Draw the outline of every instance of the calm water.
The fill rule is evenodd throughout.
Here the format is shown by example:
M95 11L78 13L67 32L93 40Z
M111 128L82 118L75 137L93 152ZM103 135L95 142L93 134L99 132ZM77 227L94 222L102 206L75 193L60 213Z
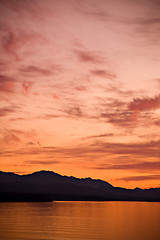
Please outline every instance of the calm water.
M0 203L0 240L28 240L32 239L37 240L47 240L51 239L56 240L136 240L160 240L160 203L123 202L54 202L52 203Z

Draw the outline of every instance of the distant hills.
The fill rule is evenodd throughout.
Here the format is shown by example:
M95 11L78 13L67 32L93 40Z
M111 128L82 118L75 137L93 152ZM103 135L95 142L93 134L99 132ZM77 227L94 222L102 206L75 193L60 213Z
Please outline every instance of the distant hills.
M108 183L99 179L83 178L81 179L73 177L63 176L53 172L49 171L41 171L26 175L20 175L13 173L8 173L0 171L0 202L38 202L59 200L68 201L151 201L155 201L160 202L160 188L144 189L137 188L133 189L127 189L123 188L115 187Z

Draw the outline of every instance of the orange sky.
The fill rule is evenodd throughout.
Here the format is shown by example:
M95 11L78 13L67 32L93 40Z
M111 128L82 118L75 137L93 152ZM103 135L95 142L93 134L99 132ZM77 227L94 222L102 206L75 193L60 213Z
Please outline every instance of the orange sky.
M0 137L0 170L24 174L44 169L54 171L64 175L79 177L86 177L99 178L109 182L115 186L121 186L129 188L140 187L144 188L153 187L160 187L160 81L160 34L159 30L160 24L159 12L160 8L160 2L156 0L118 0L22 0L0 0Z

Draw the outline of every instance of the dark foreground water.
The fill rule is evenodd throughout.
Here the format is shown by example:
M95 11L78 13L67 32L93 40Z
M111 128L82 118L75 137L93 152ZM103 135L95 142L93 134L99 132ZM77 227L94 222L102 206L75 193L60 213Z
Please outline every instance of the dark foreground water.
M37 240L47 240L51 239L58 240L115 240L160 240L160 203L130 202L53 202L51 203L0 203L0 240L28 240L32 239Z

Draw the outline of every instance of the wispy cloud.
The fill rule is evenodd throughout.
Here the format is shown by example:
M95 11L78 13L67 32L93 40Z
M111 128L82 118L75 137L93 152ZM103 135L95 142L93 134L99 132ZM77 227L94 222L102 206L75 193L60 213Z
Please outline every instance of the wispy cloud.
M137 120L141 112L148 112L152 110L156 110L156 109L160 108L160 97L159 95L153 98L141 98L141 99L139 98L135 99L129 103L128 107L129 111L133 112L132 113L132 118L134 121L138 121Z
M95 167L96 169L103 170L107 169L118 170L127 170L139 172L150 172L154 171L159 172L160 166L160 162L156 161L149 162L145 161L140 162L125 164L102 164L99 166Z
M146 111L153 110L159 108L160 108L160 97L159 95L153 98L141 98L143 99L138 98L133 100L129 105L129 110L134 111Z
M32 160L28 161L25 161L28 163L34 165L38 165L36 164L41 165L48 165L57 164L61 163L61 161L53 160Z
M87 17L90 18L101 21L105 21L106 22L112 20L112 18L110 14L103 10L99 9L99 11L96 7L93 9L89 8L87 9L84 7L80 7L82 8L78 8L74 9L80 14L82 14L82 15Z
M19 108L15 106L10 106L6 107L0 108L0 117L4 117L11 114L16 112Z
M0 27L1 35L1 46L6 55L9 55L9 57L13 57L15 61L19 61L22 60L21 57L22 53L25 54L27 49L29 48L31 51L31 48L33 53L35 48L37 44L40 45L46 43L46 40L41 34L37 33L20 30L15 31L11 29L8 25L1 23Z
M158 17L149 18L151 17L147 18L143 18L135 20L135 24L143 25L147 25L147 26L151 25L160 24L160 18Z
M159 169L160 162L158 161L160 152L159 147L160 141L152 141L144 143L141 142L137 143L119 143L100 141L101 140L73 147L36 147L28 149L22 149L14 153L20 155L24 155L28 154L33 155L45 154L47 155L60 154L62 158L78 158L83 156L87 159L88 156L94 156L94 159L97 159L99 163L97 167L99 169L130 169L139 171L146 170L151 170L155 169ZM99 156L100 154L102 159L106 158L113 156L117 158L127 156L127 162L124 164L110 163L106 162L100 163ZM129 158L132 159L132 162L128 163ZM148 160L144 162L144 158ZM4 152L5 155L8 152ZM133 163L133 158L135 160ZM152 161L149 160L152 158Z
M68 116L72 118L72 117L75 118L79 118L84 117L84 113L81 107L80 106L77 106L73 107L67 108L63 110Z
M91 139L94 138L92 139L97 138L103 138L116 136L112 133L106 133L104 134L94 135L85 137L85 139Z
M50 113L47 114L46 112L46 114L39 116L36 118L41 119L47 120L54 119L59 117L63 117L63 115L53 114L48 114Z
M13 92L15 83L16 80L12 77L11 77L4 75L0 75L0 91L5 92Z
M30 66L20 68L20 72L27 75L31 76L40 75L48 76L53 74L53 72L51 70L37 67L37 66L30 65Z
M99 64L104 63L104 59L101 55L101 54L95 51L88 51L80 50L76 50L75 52L77 56L80 61L85 63L89 62L87 63Z
M107 113L107 111L103 113L101 113L101 119L103 119L107 121L107 122L120 127L125 127L126 129L126 127L130 128L128 127L133 127L135 126L135 122L132 121L131 115L130 111L124 110L118 110L116 111L112 111Z
M155 121L154 122L155 125L160 127L160 120L159 119Z
M28 145L30 146L34 145L38 145L38 137L37 133L33 130L29 131L28 129L28 131L16 129L14 129L6 130L8 129L4 130L3 131L1 134L2 136L0 140L1 144L7 144L11 146L14 145L20 146L21 145Z
M105 78L113 80L117 77L116 74L113 73L109 71L102 69L95 69L91 71L92 74L96 76Z
M75 90L85 92L87 91L87 87L82 85L78 86L77 87L76 85Z
M121 178L115 179L117 180L129 182L131 181L135 182L133 181L139 181L137 182L142 181L156 180L160 180L160 175L152 174L148 175L145 175L131 176Z

